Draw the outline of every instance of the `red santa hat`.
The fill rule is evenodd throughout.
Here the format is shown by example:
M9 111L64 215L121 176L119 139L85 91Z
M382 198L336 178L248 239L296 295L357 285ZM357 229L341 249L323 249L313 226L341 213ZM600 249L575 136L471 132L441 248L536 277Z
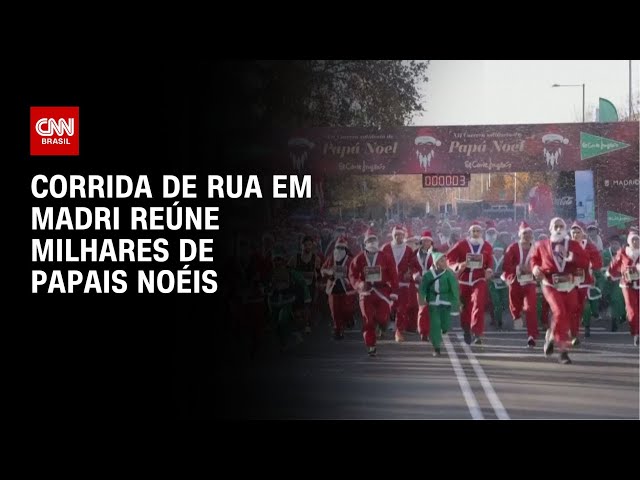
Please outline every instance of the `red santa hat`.
M482 226L480 222L478 221L473 221L469 226L468 231L472 231L470 230L474 227L480 227L478 228L482 229Z
M579 229L582 233L585 233L585 227L583 223L579 221L575 220L577 221L574 221L570 228L571 230L575 229Z
M341 236L336 240L335 245L335 247L348 247L348 241L346 237L342 236Z
M421 237L420 236L420 241L425 240L429 240L433 241L432 235L430 231L426 230L424 232L423 230Z
M552 133L548 133L542 136L542 142L546 144L546 143L550 143L557 142L567 145L569 142L568 138L564 137L561 134L553 132Z
M407 235L408 237L408 232L406 228L401 225L395 225L393 228L392 232L392 236L394 236L399 232L404 234L406 238Z
M519 226L518 229L518 235L521 236L527 231L531 231L533 234L533 231L529 224L523 221L522 221Z
M633 238L640 238L640 235L635 231L633 230L629 232L627 238L627 242L628 246L632 246L632 242Z
M432 144L437 146L441 146L441 141L436 139L435 134L433 130L429 128L420 128L417 132L415 140L415 145L419 145Z
M551 219L549 225L549 231L552 231L555 223L558 221L562 223L566 229L566 222L560 217L555 217Z
M487 234L490 230L497 231L495 222L492 220L488 220L486 223L486 230Z
M367 229L364 235L364 242L365 242L370 239L374 238L377 239L378 237L377 233L376 232L373 228L368 228L370 229Z

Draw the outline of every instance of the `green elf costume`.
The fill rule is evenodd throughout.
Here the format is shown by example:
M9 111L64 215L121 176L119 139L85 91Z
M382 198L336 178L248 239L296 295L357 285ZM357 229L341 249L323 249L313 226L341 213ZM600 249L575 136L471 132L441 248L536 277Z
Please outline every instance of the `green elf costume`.
M273 268L271 275L268 302L272 323L276 329L281 349L291 346L291 336L295 344L303 342L299 330L299 325L295 325L294 310L303 306L307 307L311 302L311 294L302 274L287 266L285 249L279 245L273 247Z
M502 322L503 311L508 309L509 305L508 294L508 289L506 283L500 278L503 272L504 251L504 247L496 244L493 249L493 270L494 274L493 277L489 283L489 292L494 311L494 316L498 330L502 330L503 327Z
M460 297L458 281L454 273L447 267L446 258L441 252L432 252L433 266L424 273L419 289L419 301L420 305L428 304L430 319L430 338L434 348L434 356L441 356L442 334L447 332L451 328L451 315L459 315Z

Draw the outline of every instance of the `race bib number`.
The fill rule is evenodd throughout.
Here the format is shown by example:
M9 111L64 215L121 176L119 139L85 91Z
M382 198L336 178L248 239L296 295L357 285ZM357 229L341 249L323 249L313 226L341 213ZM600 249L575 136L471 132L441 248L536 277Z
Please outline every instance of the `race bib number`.
M505 288L506 286L502 279L498 278L494 278L493 281L495 287L498 288Z
M381 270L381 266L373 266L369 267L365 267L365 281L371 283L380 282L382 279Z
M341 279L345 278L346 273L345 271L345 267L343 266L335 266L334 268L334 272L333 274L335 279Z
M531 273L521 273L517 275L518 282L522 284L523 283L533 282L533 274Z
M567 274L553 274L552 276L553 286L559 291L569 291L573 288L574 284L572 281L571 276Z
M585 278L585 273L584 269L578 268L575 271L574 276L575 282L576 284L580 284L584 282Z
M640 279L640 275L635 268L636 267L627 267L627 269L625 272L625 279L627 282L631 282L636 281Z
M479 269L482 268L483 262L483 256L480 254L474 254L468 253L466 256L466 260L467 268Z

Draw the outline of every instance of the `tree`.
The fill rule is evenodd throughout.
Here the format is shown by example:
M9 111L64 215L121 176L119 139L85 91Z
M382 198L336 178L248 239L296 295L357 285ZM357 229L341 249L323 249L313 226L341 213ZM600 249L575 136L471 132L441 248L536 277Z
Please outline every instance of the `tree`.
M213 74L229 76L225 79L214 79L225 84L221 94L225 96L221 103L229 109L224 118L240 126L293 128L316 127L393 127L407 124L414 114L424 110L421 100L420 85L428 80L426 73L429 61L377 60L300 60L296 61L259 61L231 62L225 68L216 70Z

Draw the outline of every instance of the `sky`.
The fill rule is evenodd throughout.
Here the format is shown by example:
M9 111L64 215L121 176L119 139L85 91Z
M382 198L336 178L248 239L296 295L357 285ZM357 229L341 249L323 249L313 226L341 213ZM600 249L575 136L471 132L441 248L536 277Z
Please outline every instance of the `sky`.
M429 65L428 74L429 80L423 87L425 111L414 118L413 125L431 125L435 126L454 125L523 124L582 122L582 84L585 84L585 114L587 122L594 121L595 110L601 97L611 101L620 113L628 111L629 85L629 60L456 60L432 60ZM640 93L640 61L632 59L632 94L635 101ZM576 87L552 87L554 83L580 85Z

